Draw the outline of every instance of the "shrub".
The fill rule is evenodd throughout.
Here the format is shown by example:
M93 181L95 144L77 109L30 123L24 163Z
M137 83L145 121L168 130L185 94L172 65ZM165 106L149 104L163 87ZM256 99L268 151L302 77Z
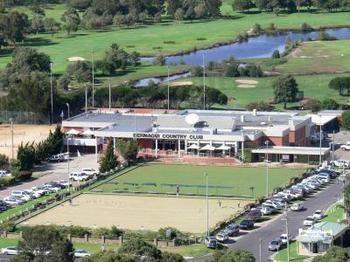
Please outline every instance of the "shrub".
M263 30L260 24L256 23L253 27L252 29L252 33L255 34L261 34L259 33L263 32Z
M337 38L330 35L326 32L323 30L322 29L319 33L318 40L323 41L328 41L337 40Z
M339 105L336 100L335 100L331 98L327 98L322 101L322 108L325 109L331 110L335 110L339 108Z
M347 129L350 129L350 110L347 110L343 112L342 117L342 126Z
M321 102L319 100L315 99L308 98L301 102L302 108L305 110L311 110L313 112L317 112L321 110Z
M279 50L275 50L272 55L272 58L275 59L279 59L281 57L280 54Z
M246 105L246 108L251 111L255 109L259 111L273 111L274 107L274 106L269 103L263 101L260 101L256 102L252 102Z
M301 29L303 32L308 32L313 30L313 28L308 24L304 22L303 24L302 22Z

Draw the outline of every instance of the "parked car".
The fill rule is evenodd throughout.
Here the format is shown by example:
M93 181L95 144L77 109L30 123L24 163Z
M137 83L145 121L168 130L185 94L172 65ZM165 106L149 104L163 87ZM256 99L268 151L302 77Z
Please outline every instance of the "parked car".
M208 249L209 248L216 248L218 244L217 241L216 237L214 236L207 236L204 241L204 242Z
M96 176L100 173L96 170L92 168L83 168L81 171L81 173L87 175L91 177Z
M49 184L45 184L41 187L47 190L51 193L56 193L61 190L61 188L53 186Z
M313 215L313 218L316 220L320 220L325 217L325 214L321 211L323 210L316 210Z
M234 223L232 223L230 224L227 226L226 226L225 230L229 236L235 236L239 234L240 227L238 227L240 226Z
M42 186L38 186L40 187L32 187L32 188L31 190L35 192L36 192L41 195L45 195L51 193L49 192L51 191L46 188Z
M271 251L279 251L282 246L282 242L281 239L276 239L272 241L271 241L268 246L268 250Z
M345 151L349 151L350 149L350 141L347 141L346 143L340 146L341 149Z
M306 226L313 226L311 225L315 224L315 220L313 216L309 216L303 221L303 225Z
M43 195L39 193L39 192L31 190L24 190L24 192L30 196L31 196L32 199L34 199L38 198L42 196Z
M1 249L1 253L4 255L18 255L18 251L17 247L13 246L9 246L11 247L6 247Z
M24 191L20 190L14 190L11 192L11 196L22 199L22 200L26 202L27 201L31 200L32 199L30 195Z
M224 242L228 240L229 238L228 234L226 232L222 231L221 231L216 235L216 240L220 242Z
M78 249L74 251L74 257L79 258L90 257L91 255L90 253L85 250L82 249Z
M289 239L287 235L288 234L281 234L280 238L283 245L287 244L290 240Z
M239 226L241 230L242 229L246 229L245 230L249 229L253 229L254 227L254 221L250 219L245 219L241 221Z
M332 161L331 164L336 167L341 168L348 168L349 166L349 161L345 160L334 160L336 161Z
M247 218L251 220L255 221L261 217L262 215L261 210L257 209L258 208L254 208L250 210L247 215Z
M73 172L75 173L71 173L70 178L70 179L74 181L81 182L89 180L89 176L78 172Z
M268 206L262 206L261 211L262 215L268 215L272 214L274 210L270 207Z
M10 197L6 197L2 200L6 203L11 206L14 206L19 205L24 203L24 201L19 198L17 198L13 196L8 196Z

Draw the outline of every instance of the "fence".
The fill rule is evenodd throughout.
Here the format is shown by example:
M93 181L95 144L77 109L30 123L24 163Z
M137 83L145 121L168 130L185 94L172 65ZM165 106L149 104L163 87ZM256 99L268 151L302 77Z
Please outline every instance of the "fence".
M20 111L0 111L0 123L3 122L7 122L11 121L8 119L12 119L15 124L45 124L49 123L49 117L39 113Z
M122 236L115 238L108 238L104 236L99 237L91 237L87 234L84 235L84 237L72 237L69 233L66 238L73 243L87 243L104 245L105 244L111 244L120 245L128 240ZM169 240L159 239L155 238L154 240L149 239L145 241L158 247L172 247L188 245L199 243L201 240L200 238L186 239L182 239L176 238ZM18 240L22 238L22 231L17 232L13 232L1 231L1 237L3 238L14 239Z

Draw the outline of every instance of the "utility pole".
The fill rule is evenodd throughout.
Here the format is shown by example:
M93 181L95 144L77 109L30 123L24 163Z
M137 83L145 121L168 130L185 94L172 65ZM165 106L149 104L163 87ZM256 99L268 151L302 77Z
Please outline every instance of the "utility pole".
M70 116L70 107L69 103L66 103L67 109L67 117L69 120Z
M170 106L170 76L169 67L167 64L167 72L168 76L167 83L167 94L168 104L167 106L169 112Z
M206 77L205 73L206 75L205 70L205 57L204 52L202 58L203 56L203 89L204 93L203 102L203 109L206 110Z
M95 79L94 64L94 50L92 50L92 105L93 109L95 105Z
M206 228L207 236L209 236L209 206L208 191L208 175L209 174L205 173L206 181Z
M334 153L335 147L335 130L333 130L332 139L332 158L333 162L335 158L335 151Z
M53 83L52 74L53 62L50 62L50 103L51 108L50 121L50 125L54 124L53 123L53 112L54 108L53 103Z
M267 151L266 152L266 161L265 159L266 165L266 196L268 199L269 193L269 165L268 152L269 151ZM269 141L265 141L266 149L267 150L268 150L269 146Z

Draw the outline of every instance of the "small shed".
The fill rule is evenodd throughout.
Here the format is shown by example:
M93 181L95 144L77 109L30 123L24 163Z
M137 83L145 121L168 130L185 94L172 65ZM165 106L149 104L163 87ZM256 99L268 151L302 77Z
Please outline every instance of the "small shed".
M347 230L348 229L346 225L332 222L321 222L315 224L307 229L299 229L299 233L296 239L298 242L298 253L301 255L311 256L326 252L328 248L334 245L343 246L343 238Z

